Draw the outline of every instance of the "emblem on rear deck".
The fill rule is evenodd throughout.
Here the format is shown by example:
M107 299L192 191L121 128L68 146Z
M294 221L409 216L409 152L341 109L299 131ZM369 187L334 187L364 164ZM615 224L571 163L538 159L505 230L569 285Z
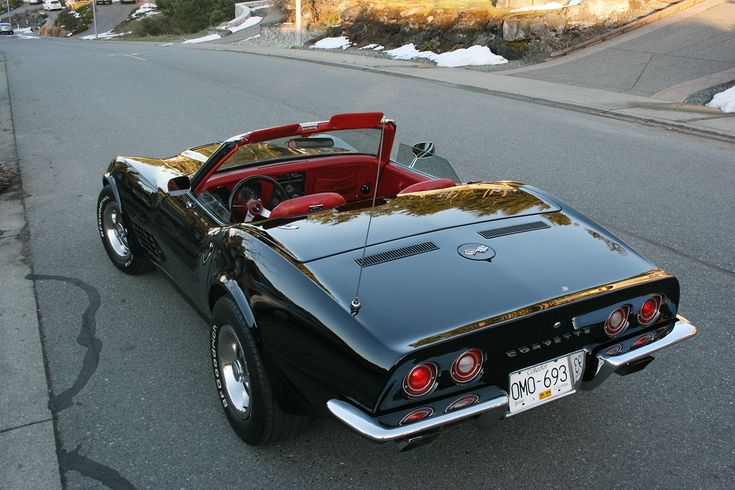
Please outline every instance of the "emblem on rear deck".
M471 260L490 261L495 255L495 250L486 245L478 243L469 243L458 246L458 253L463 257Z

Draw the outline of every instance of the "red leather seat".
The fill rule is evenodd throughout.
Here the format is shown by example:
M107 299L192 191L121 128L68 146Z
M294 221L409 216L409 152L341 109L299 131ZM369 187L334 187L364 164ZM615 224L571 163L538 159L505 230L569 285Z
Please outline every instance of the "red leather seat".
M285 218L305 215L311 212L334 208L346 204L346 200L341 194L330 192L325 192L301 196L284 201L280 203L271 211L270 218Z
M416 192L441 189L448 188L455 186L455 184L451 179L445 178L439 178L441 179L430 180L419 182L411 185L405 188L397 194L400 195Z

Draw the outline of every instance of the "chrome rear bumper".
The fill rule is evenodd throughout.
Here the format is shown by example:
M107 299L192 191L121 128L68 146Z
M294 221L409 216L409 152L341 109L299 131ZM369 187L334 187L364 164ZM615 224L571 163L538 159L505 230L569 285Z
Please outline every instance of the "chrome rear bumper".
M336 399L332 399L327 402L328 409L335 417L361 435L378 442L409 440L420 435L461 420L482 415L499 420L505 416L509 402L507 394L501 390L496 390L503 394L454 412L442 413L417 422L401 426L389 427L381 424L374 418L348 402ZM590 380L581 382L580 389L587 390L595 388L613 373L622 371L638 363L651 359L651 354L692 337L697 333L697 328L682 317L678 318L671 330L647 344L615 355L609 354L609 350L597 354L598 366L596 375ZM636 338L631 338L628 343L633 343Z
M685 318L679 316L671 331L657 339L643 346L617 354L609 354L606 352L601 352L596 355L598 362L598 370L596 375L590 380L581 382L581 390L589 390L598 386L614 372L619 372L651 357L652 354L666 348L693 337L697 332L697 328L690 323Z

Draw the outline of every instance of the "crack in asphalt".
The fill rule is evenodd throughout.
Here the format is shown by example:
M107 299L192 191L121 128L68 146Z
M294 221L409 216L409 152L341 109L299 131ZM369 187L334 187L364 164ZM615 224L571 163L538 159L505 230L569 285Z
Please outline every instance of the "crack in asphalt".
M77 343L86 349L79 374L71 387L56 395L51 397L48 403L48 407L56 418L61 411L72 406L74 397L85 387L98 367L102 345L101 340L96 337L96 313L101 303L99 292L92 286L79 279L58 275L28 274L25 279L36 281L59 281L78 287L87 295L88 305L83 314L80 331L77 337ZM80 454L81 444L71 451L66 451L59 442L57 453L61 472L72 470L90 478L94 479L111 489L135 489L134 485L114 469Z
M66 470L73 470L78 472L87 477L97 480L109 488L116 490L119 489L135 489L134 485L125 478L117 471L80 454L81 445L78 445L75 449L69 452L63 449L59 450L58 454L60 465Z

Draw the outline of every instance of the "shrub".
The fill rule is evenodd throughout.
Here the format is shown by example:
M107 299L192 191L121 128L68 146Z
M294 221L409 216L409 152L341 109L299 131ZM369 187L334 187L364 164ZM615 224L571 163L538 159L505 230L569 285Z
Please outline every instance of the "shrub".
M176 30L181 33L194 33L214 24L218 24L225 20L231 20L234 16L234 5L237 0L158 0L157 6L163 15L173 19Z
M132 29L134 35L142 37L145 36L155 36L176 34L176 30L174 24L173 19L165 15L160 14L141 19L133 24Z
M81 7L76 10L62 11L59 14L54 24L55 26L65 30L74 34L78 34L87 30L92 22L93 15L91 3Z
M4 191L10 187L13 181L14 175L15 174L13 170L9 165L0 162L0 193Z

